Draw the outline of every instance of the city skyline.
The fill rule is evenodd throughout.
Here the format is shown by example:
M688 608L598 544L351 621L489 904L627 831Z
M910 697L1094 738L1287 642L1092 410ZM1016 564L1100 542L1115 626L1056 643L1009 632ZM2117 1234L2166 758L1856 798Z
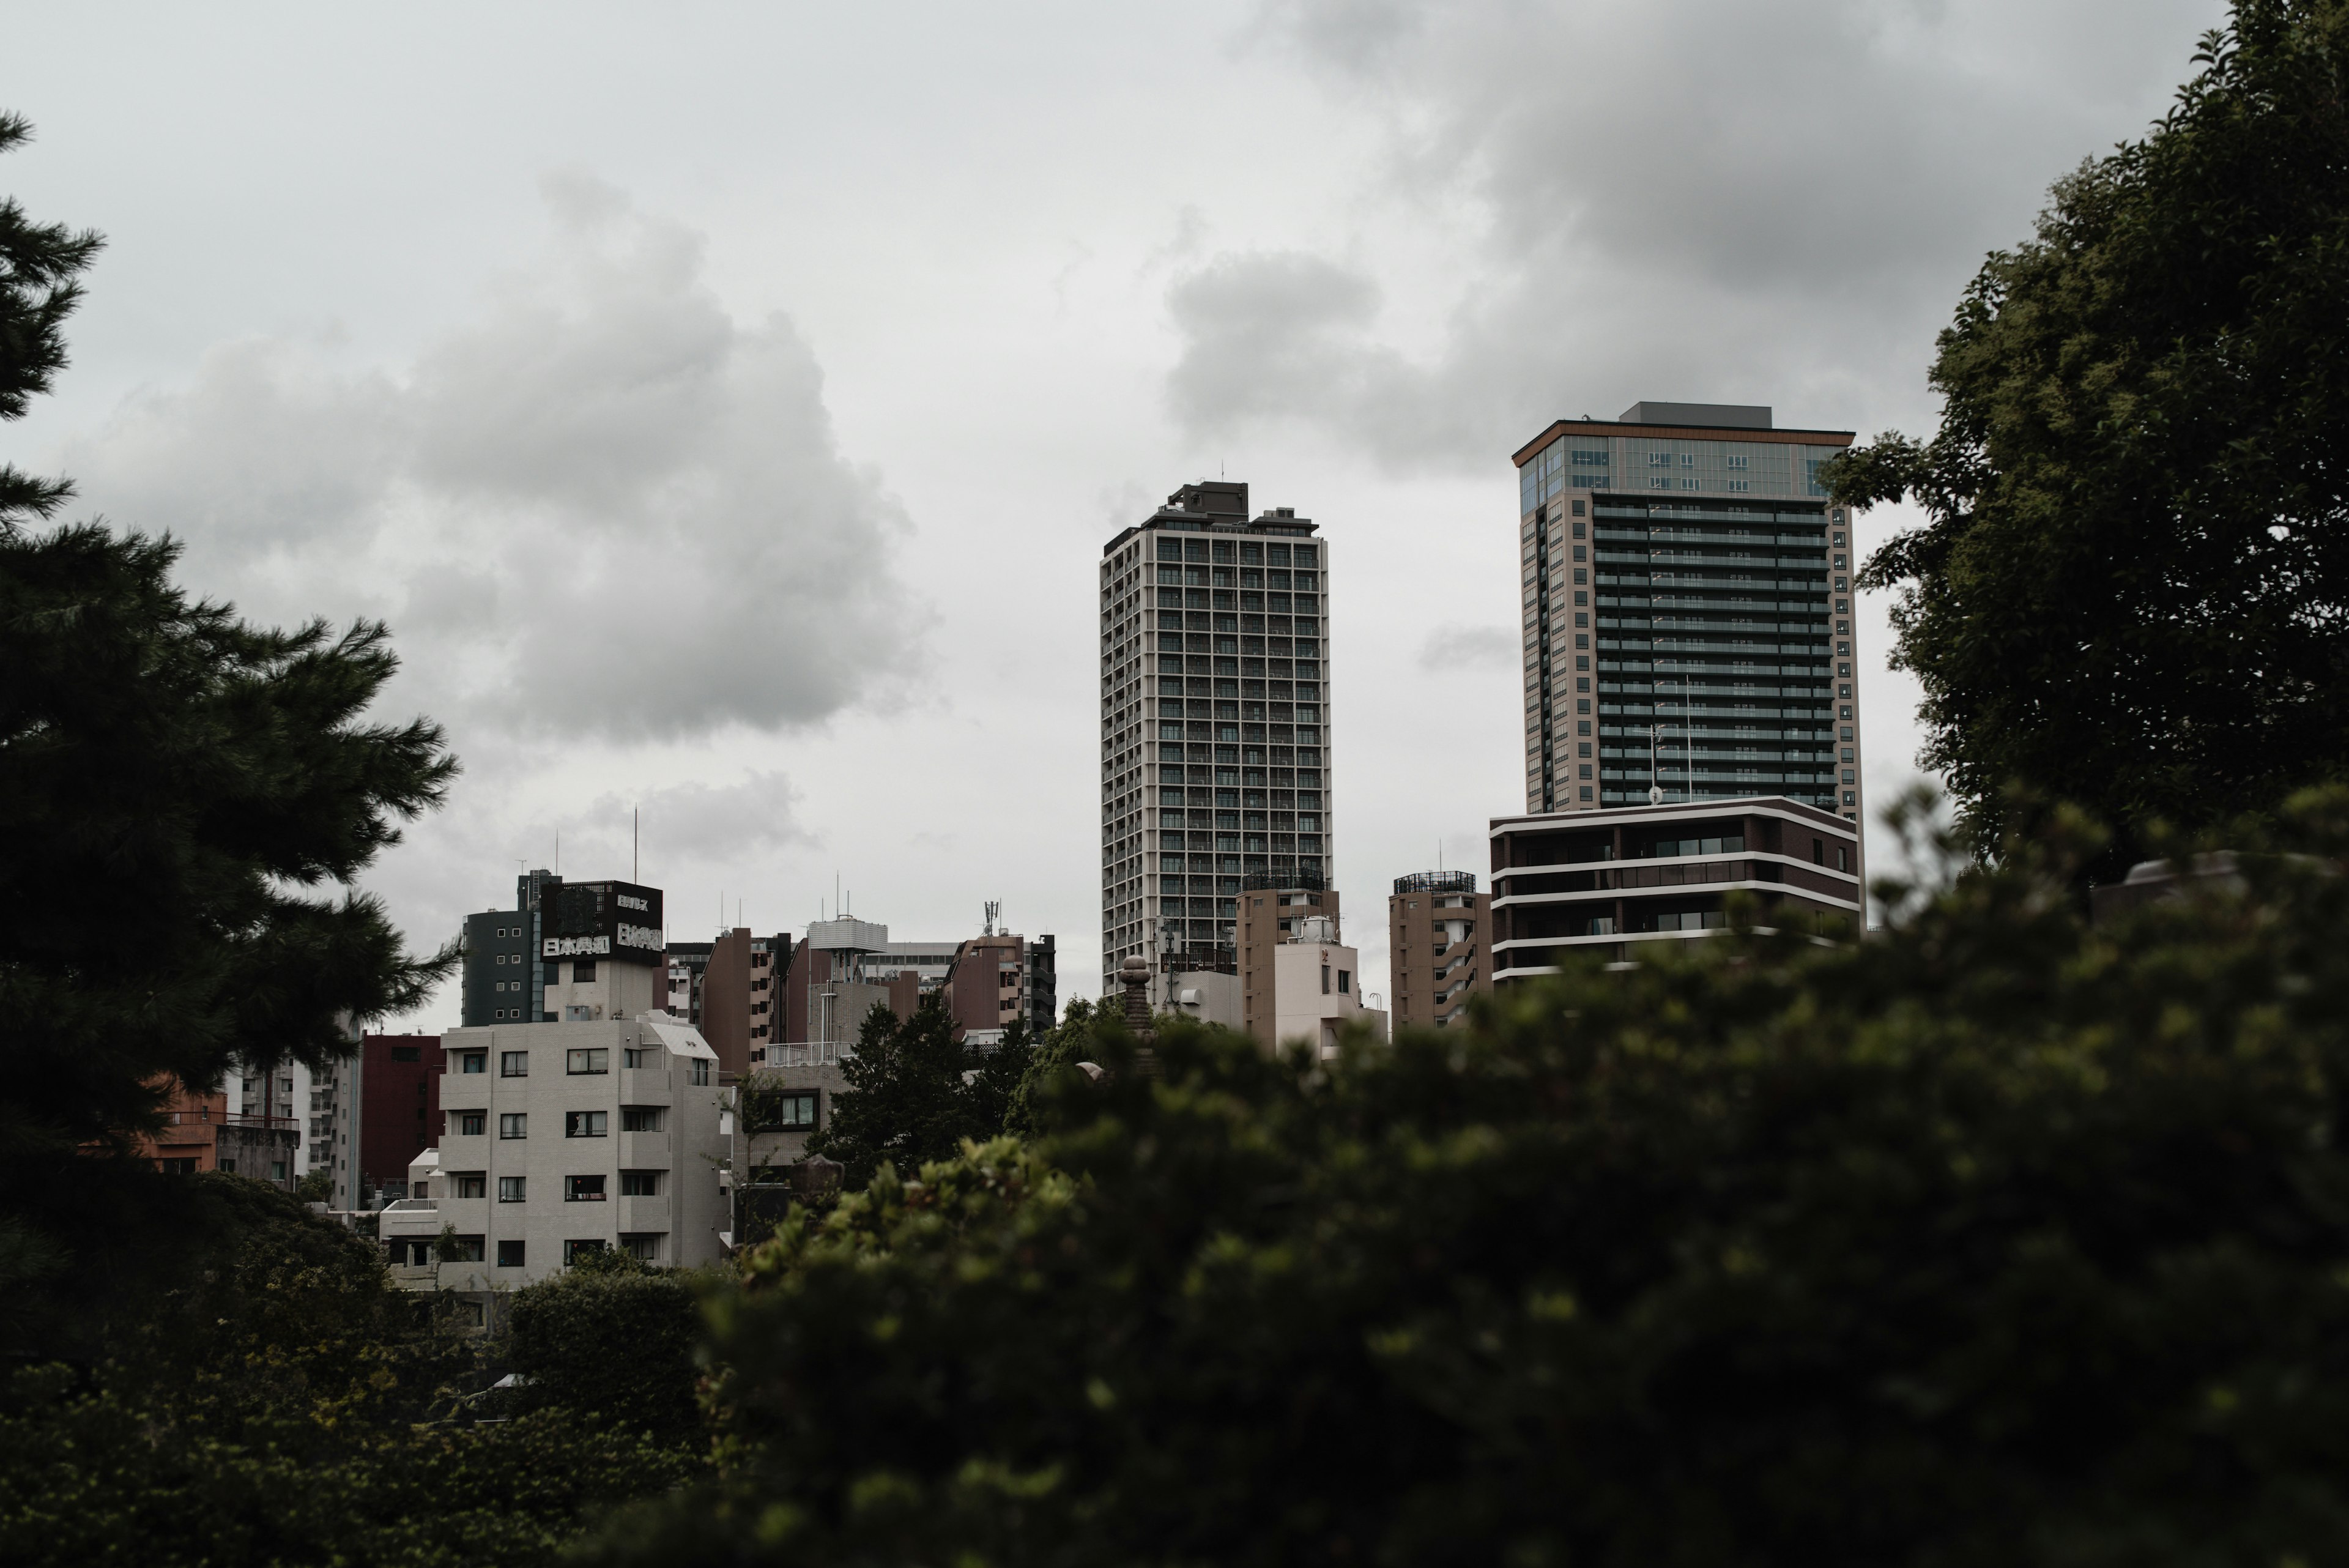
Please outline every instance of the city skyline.
M1920 370L1980 254L2025 233L2052 180L2159 115L2214 5L2079 4L1864 16L1846 6L1467 7L1436 16L1349 7L933 16L573 13L561 29L527 16L27 16L16 39L36 141L10 161L27 210L108 234L55 395L8 432L10 460L80 483L70 514L176 535L186 584L266 621L383 617L405 663L386 711L441 719L467 773L366 881L425 950L534 867L667 888L672 938L804 928L834 880L912 932L975 931L990 899L1019 930L1060 932L1072 993L1099 973L1099 877L1080 873L1072 823L1099 812L1098 751L1079 737L1098 627L1057 608L1094 592L1099 544L1181 482L1236 475L1343 538L1346 582L1327 629L1344 833L1330 879L1358 901L1433 863L1481 867L1485 822L1525 799L1508 453L1533 431L1648 397L1773 405L1801 423L1868 431L1933 423ZM1874 799L1909 776L1914 686L1886 670L1881 599L1853 604ZM1071 90L1004 96L981 64L1012 61ZM386 1031L454 1025L455 982ZM1611 67L1564 94L1543 62L1588 55ZM1856 525L1856 556L1903 521L1888 512ZM1384 932L1360 926L1365 972L1385 972Z

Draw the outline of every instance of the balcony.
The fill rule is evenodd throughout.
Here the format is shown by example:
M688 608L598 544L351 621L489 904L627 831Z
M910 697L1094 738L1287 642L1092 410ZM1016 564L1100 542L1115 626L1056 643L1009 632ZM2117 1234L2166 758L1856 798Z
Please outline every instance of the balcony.
M622 1232L667 1231L670 1228L670 1195L664 1193L651 1196L623 1196L616 1199L613 1215L616 1230Z
M616 1162L621 1168L633 1169L649 1168L667 1169L673 1164L674 1137L668 1130L657 1132L621 1132L616 1136Z
M665 1069L623 1067L619 1074L618 1095L623 1105L668 1106L674 1104L674 1092L669 1073Z

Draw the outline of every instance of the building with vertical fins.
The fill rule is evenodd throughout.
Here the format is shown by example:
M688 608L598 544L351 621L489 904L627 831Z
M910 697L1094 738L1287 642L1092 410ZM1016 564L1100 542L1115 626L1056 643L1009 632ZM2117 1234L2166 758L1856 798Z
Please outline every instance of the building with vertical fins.
M1526 808L1531 813L1590 811L1664 804L1778 795L1857 821L1863 808L1847 516L1818 483L1819 467L1851 444L1852 431L1774 428L1768 407L1637 402L1616 421L1558 421L1519 450Z
M1138 955L1151 967L1153 1006L1172 1012L1186 973L1237 974L1237 905L1245 888L1328 888L1332 857L1329 712L1329 553L1313 523L1283 507L1251 517L1246 483L1215 481L1183 486L1145 521L1120 532L1104 545L1100 566L1102 995L1116 995L1122 961Z

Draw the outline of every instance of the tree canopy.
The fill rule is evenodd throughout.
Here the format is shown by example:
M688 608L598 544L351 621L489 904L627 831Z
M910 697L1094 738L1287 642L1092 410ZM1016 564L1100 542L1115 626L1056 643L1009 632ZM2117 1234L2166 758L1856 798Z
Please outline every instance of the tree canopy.
M10 850L0 861L0 1290L37 1278L54 1311L15 1314L13 1327L53 1346L93 1325L82 1306L134 1293L121 1270L147 1268L190 1239L184 1189L108 1152L152 1122L172 1082L209 1089L237 1062L326 1064L347 1050L347 1024L414 1007L454 957L412 958L378 901L351 885L409 818L438 805L456 766L435 723L385 722L372 711L397 663L382 625L266 629L242 622L228 606L190 599L171 580L178 545L89 523L31 532L70 493L64 482L31 479L0 472L0 819L9 824ZM16 417L65 361L60 332L97 238L31 223L12 201L0 204L0 416ZM0 119L0 151L23 140L23 121Z
M2274 806L2292 790L2349 772L2349 472L2339 461L2349 410L2349 8L2341 0L2236 0L2229 27L2205 38L2198 73L2152 131L2059 181L2032 239L1986 259L1941 337L1929 382L1945 401L1939 432L1924 443L1889 433L1827 471L1837 499L1862 505L1910 498L1926 515L1867 562L1860 586L1897 587L1895 661L1920 679L1927 741L1921 763L1944 773L1965 816L1994 844L2010 787L2083 805L2119 831L2099 871L2107 876L2143 851L2142 825L2157 819L2195 829Z
M1099 1037L1110 1077L1057 1076L1038 1142L1001 1139L901 1178L889 1168L821 1220L797 1214L747 1262L747 1289L713 1308L723 1474L626 1522L597 1550L605 1563L1463 1563L1915 1564L2318 1563L2349 1556L2349 882L2322 864L2273 856L2100 929L2083 922L2066 886L2094 838L2007 847L1940 895L1900 895L1895 929L1852 946L1744 926L1702 943L1650 945L1629 968L1589 962L1497 1002L1473 1028L1360 1042L1335 1065L1180 1024L1161 1033L1156 1079L1133 1073L1114 1029ZM2298 807L2301 846L2349 849L2349 797Z
M492 1563L512 1568L552 1561L598 1511L626 1498L654 1496L698 1469L694 1432L651 1432L660 1411L690 1400L692 1373L657 1331L635 1347L634 1369L563 1376L595 1330L561 1309L611 1299L588 1289L556 1303L518 1335L517 1358L552 1376L512 1419L477 1421L500 1366L434 1302L392 1286L375 1247L257 1182L224 1173L179 1178L178 1190L208 1213L200 1233L224 1241L195 1268L116 1314L104 1359L78 1369L57 1365L13 1369L0 1380L0 1532L11 1564L52 1568L133 1561L163 1568L240 1568L246 1563L362 1563L416 1568ZM659 1328L639 1312L626 1322Z
M862 1023L855 1053L840 1068L848 1087L833 1097L828 1121L807 1143L808 1152L841 1164L844 1188L864 1187L885 1161L914 1169L925 1161L952 1157L965 1139L988 1139L999 1134L1034 1051L1025 1019L1018 1020L990 1052L957 1040L954 1022L935 992L924 998L911 1018L900 1021L885 1003L875 1003Z

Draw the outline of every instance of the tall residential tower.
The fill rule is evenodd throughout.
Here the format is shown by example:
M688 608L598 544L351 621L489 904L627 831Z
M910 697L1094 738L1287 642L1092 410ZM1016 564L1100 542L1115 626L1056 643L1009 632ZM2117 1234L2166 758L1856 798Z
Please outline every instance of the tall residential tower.
M1237 903L1245 887L1327 888L1331 860L1328 699L1328 548L1311 523L1281 507L1250 518L1246 483L1206 481L1179 489L1148 520L1121 532L1105 545L1101 565L1102 995L1112 995L1123 958L1138 953L1153 964L1154 1003L1167 1007L1171 976L1199 971L1237 974Z
M1776 794L1857 821L1861 805L1847 512L1830 504L1817 471L1851 443L1851 431L1774 429L1768 407L1638 402L1615 421L1560 421L1514 454L1519 472L1527 811L1574 812L1649 805L1653 789L1668 805Z

